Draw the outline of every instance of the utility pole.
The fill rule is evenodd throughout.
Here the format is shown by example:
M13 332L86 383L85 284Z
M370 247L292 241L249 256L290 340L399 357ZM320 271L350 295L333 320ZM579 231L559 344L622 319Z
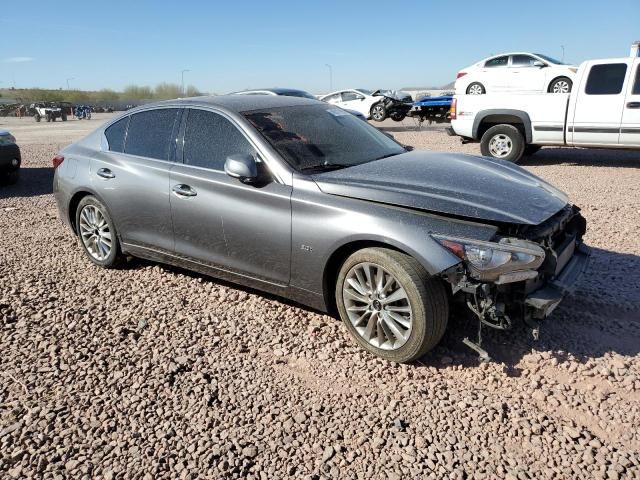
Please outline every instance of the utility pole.
M67 90L70 90L70 81L75 79L73 78L75 77L70 77L72 78L67 78L66 81Z
M186 69L185 69L181 71L181 82L182 94L184 97L185 93L184 74L185 72L189 72L192 70Z
M562 56L561 60L564 64L565 58L565 46L563 45L561 45L562 52Z
M329 64L325 64L329 71L329 84L330 88L329 89L329 93L333 91L332 82L332 66Z

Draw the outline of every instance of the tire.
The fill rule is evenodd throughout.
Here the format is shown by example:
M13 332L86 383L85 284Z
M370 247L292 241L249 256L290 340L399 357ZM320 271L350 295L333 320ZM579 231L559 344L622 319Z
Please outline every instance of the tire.
M524 152L525 142L522 133L515 126L504 124L490 127L483 135L481 139L481 151L482 155L509 161L516 163L521 159Z
M57 117L53 116L51 118L52 123L53 122L55 122Z
M530 144L525 146L524 151L524 156L530 156L538 152L542 147L539 145L537 145Z
M377 122L381 122L385 120L387 116L387 112L386 108L381 102L375 104L371 107L370 114L371 118Z
M39 114L35 114L37 115L34 115L35 121L37 122L41 122L41 116Z
M572 89L572 80L567 77L560 77L553 80L550 84L548 90L549 93L570 93Z
M89 259L93 263L104 268L115 268L120 265L123 259L116 229L107 209L98 199L93 196L85 196L79 203L75 213L77 234L85 254ZM106 245L106 238L103 234L109 232L111 245L106 255L103 249ZM91 237L97 237L93 232L100 231L101 240L91 240ZM100 228L96 228L100 225L104 225Z
M51 117L48 113L47 115L46 113L45 118L47 122L51 122Z
M61 117L62 121L65 122L67 121L67 115L65 114L64 113Z
M406 114L402 112L395 112L390 115L390 117L391 119L397 122L401 122L402 121L406 118Z
M466 92L466 94L471 95L479 95L486 94L486 90L482 83L477 82L473 82L467 87Z
M431 278L421 264L411 257L398 251L382 248L366 248L356 252L346 259L340 270L336 283L335 294L336 302L340 316L350 334L359 345L373 354L390 361L404 363L414 361L436 346L444 334L447 325L449 313L449 304L445 288L441 280L437 278ZM373 299L359 294L352 285L354 278L366 278L364 274L357 276L358 269L370 267L371 284L376 283L378 269L383 269L383 284L389 282L389 278L393 277L386 292L390 293L388 299L397 294L397 287L404 289L404 297L384 306L385 296L374 293ZM396 318L401 317L404 324L391 319L396 330L406 334L406 337L393 335L388 308L396 308L392 312ZM345 287L370 303L366 304L352 297L345 291ZM363 311L364 320L358 321L359 311ZM397 309L411 309L402 313ZM359 289L363 289L362 283L357 283ZM370 309L365 311L365 305L370 305ZM375 337L366 332L375 332ZM380 341L381 331L384 342Z
M86 120L90 120L91 118L91 113L88 113L85 117Z

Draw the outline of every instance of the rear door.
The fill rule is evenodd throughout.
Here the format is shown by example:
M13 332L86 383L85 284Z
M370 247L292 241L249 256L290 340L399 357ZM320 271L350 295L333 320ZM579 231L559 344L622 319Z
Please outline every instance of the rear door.
M260 158L256 147L241 130L233 119L223 113L190 107L185 118L182 153L183 163L177 163L171 173L171 213L175 235L175 248L178 255L220 269L284 285L289 281L291 237L291 187L274 181L259 185L246 184L228 176L224 171L224 164L227 156L237 154L251 154Z
M624 104L624 108L622 118L620 136L620 145L640 147L640 60L635 59L632 65L630 80L626 98Z
M621 59L614 61L599 61L591 62L584 67L589 70L584 73L575 98L575 104L572 122L569 126L569 134L573 134L573 144L587 146L617 146L619 142L620 130L625 99L625 90L632 60Z
M105 203L113 218L123 243L168 251L173 250L173 231L171 220L169 198L169 172L173 164L175 142L181 109L175 108L159 108L132 114L123 118L106 129L105 134L107 145L103 152L91 159L91 180L94 190Z

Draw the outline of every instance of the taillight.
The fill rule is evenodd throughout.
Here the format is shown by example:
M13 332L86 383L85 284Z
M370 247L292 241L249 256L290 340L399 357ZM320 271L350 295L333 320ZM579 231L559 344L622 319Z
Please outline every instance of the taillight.
M457 118L457 99L453 97L449 112L451 121L452 120L456 120Z
M457 73L457 75L456 79L458 79L466 75L467 73L468 72L461 71Z
M64 156L60 155L55 155L52 160L53 168L55 169L61 165L62 164L64 160Z

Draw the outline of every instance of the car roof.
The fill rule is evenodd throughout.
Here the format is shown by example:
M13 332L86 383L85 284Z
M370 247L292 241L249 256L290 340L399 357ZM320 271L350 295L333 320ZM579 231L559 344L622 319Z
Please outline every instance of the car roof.
M0 135L9 135L10 133L10 131L6 129L0 128Z
M215 106L223 108L236 113L247 111L281 107L322 104L325 104L319 101L301 97L295 97L275 95L241 95L229 94L231 95L207 96L175 99L147 104L129 112L140 110L155 106Z

